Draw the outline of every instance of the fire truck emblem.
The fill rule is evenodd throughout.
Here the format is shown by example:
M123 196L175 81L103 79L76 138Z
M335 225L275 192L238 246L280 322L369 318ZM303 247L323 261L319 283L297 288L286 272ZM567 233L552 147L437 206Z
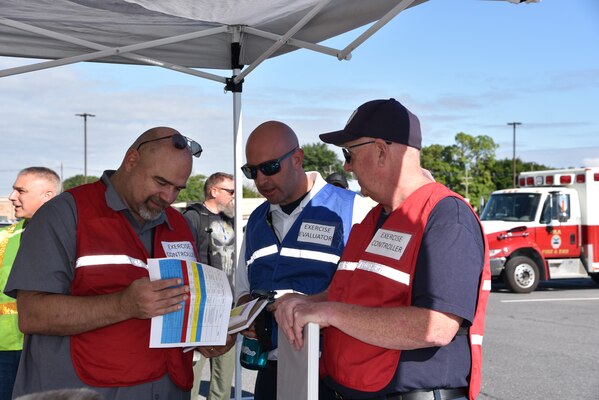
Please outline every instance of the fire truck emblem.
M558 249L561 245L561 237L557 235L553 235L551 239L551 245L553 249Z

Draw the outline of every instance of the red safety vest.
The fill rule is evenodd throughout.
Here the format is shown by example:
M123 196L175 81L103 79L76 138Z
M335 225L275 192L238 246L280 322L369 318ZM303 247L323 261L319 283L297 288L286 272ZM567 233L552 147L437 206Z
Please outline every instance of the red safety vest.
M328 300L369 307L394 307L411 305L412 280L425 227L430 213L440 200L449 196L461 197L442 185L431 183L420 188L409 196L404 203L389 216L381 228L375 232L376 224L382 210L380 205L371 211L361 224L354 225L337 270L328 291ZM393 377L400 359L401 351L388 349L365 343L346 334L333 326L324 329L321 363L321 375L328 375L338 383L352 389L365 392L376 392L387 386ZM487 298L490 291L490 274L487 243L485 239L485 259L474 320L469 332L472 363L470 378L470 398L474 400L480 389L482 357L481 347Z
M149 348L151 319L131 319L70 337L71 355L74 368L81 380L88 385L100 387L111 387L130 386L157 380L168 372L173 382L184 390L191 390L193 383L192 352L183 353L182 348ZM71 285L71 294L78 296L89 296L107 294L122 291L135 280L149 276L145 263L150 256L124 215L109 208L105 201L106 185L100 181L82 186L70 190L77 206L78 219L77 230L77 261L80 266L76 266L74 279ZM197 260L197 252L192 234L187 223L179 212L169 207L165 211L172 230L166 222L155 228L154 243L154 257L166 257L162 244L170 242L191 242ZM100 263L79 263L86 256L106 256Z

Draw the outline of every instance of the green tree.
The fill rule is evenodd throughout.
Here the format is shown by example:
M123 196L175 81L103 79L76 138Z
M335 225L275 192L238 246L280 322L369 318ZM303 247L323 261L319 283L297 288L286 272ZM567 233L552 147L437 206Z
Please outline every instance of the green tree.
M351 179L351 175L343 170L344 163L338 158L336 153L332 150L324 143L316 143L312 144L309 144L302 146L304 153L303 169L307 171L318 171L324 178L333 172L338 172L344 175L349 180Z
M495 189L490 168L493 164L495 159L495 152L498 146L489 136L482 135L475 137L461 132L455 135L456 144L448 146L436 145L426 146L422 149L421 156L423 168L429 169L437 181L444 184L451 189L465 197L469 198L474 206L477 206L481 197L486 197Z
M422 167L429 170L433 175L436 181L443 184L454 191L458 181L456 178L459 174L458 166L454 162L456 148L453 146L444 146L437 144L423 147L421 151L421 163Z
M430 171L438 182L442 183L452 190L470 199L471 204L476 207L494 191L513 187L512 181L513 173L513 165L511 159L496 160L495 153L498 145L487 135L473 136L461 132L455 135L455 144L447 146L436 144L423 147L421 153L421 165ZM525 162L516 158L516 172L552 169L553 168L533 162Z
M496 186L496 190L512 188L513 186L513 160L506 158L507 159L496 160L492 169L492 179ZM520 158L516 158L516 175L524 171L535 171L553 169L555 168L533 162L523 162Z
M459 193L468 198L474 206L478 205L481 198L486 198L495 188L490 169L495 160L495 151L499 147L490 136L482 135L474 137L461 132L456 135L455 139L458 147L459 161L458 166L463 171L460 182L462 189Z
M68 190L81 185L85 183L85 179L84 175L80 174L66 179L62 182L63 190ZM95 176L89 176L88 174L87 179L87 183L91 183L97 181L99 178Z
M175 202L200 202L204 200L204 195L203 190L205 181L207 177L201 174L189 176L189 178L185 189L181 190Z
M258 198L263 196L260 193L245 185L243 185L243 198Z

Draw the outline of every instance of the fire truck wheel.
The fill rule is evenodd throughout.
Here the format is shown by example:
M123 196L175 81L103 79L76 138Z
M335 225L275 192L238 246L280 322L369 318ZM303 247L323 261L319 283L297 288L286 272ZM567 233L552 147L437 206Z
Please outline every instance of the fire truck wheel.
M523 256L518 256L509 260L506 264L504 272L504 280L510 290L516 293L530 293L536 289L540 280L538 267L534 261L527 257Z
M591 274L590 275L592 279L593 279L595 283L599 284L599 273L593 273Z

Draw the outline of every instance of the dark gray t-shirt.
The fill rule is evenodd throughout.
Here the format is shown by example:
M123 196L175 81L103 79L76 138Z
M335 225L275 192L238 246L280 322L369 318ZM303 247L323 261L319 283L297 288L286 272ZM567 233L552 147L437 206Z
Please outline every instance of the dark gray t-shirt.
M226 272L232 290L234 290L235 260L235 243L234 220L223 213L216 214L212 212L203 203L190 206L182 213L195 229L198 235L199 241L197 245L199 256L199 261Z
M75 203L71 193L63 193L48 202L35 213L22 237L21 244L5 289L5 293L15 298L17 290L25 290L69 295L76 257L77 212ZM25 336L23 351L14 388L13 397L40 391L68 388L90 387L81 382L72 366L69 336L50 336L33 334ZM107 399L129 400L136 399L168 400L173 399L190 399L190 392L180 390L166 374L157 381L129 387L113 388L91 388L99 392ZM153 228L163 223L168 223L164 213L156 220L139 226L110 183L109 178L111 172L107 170L101 178L107 184L106 199L108 206L114 210L123 212L151 255Z

